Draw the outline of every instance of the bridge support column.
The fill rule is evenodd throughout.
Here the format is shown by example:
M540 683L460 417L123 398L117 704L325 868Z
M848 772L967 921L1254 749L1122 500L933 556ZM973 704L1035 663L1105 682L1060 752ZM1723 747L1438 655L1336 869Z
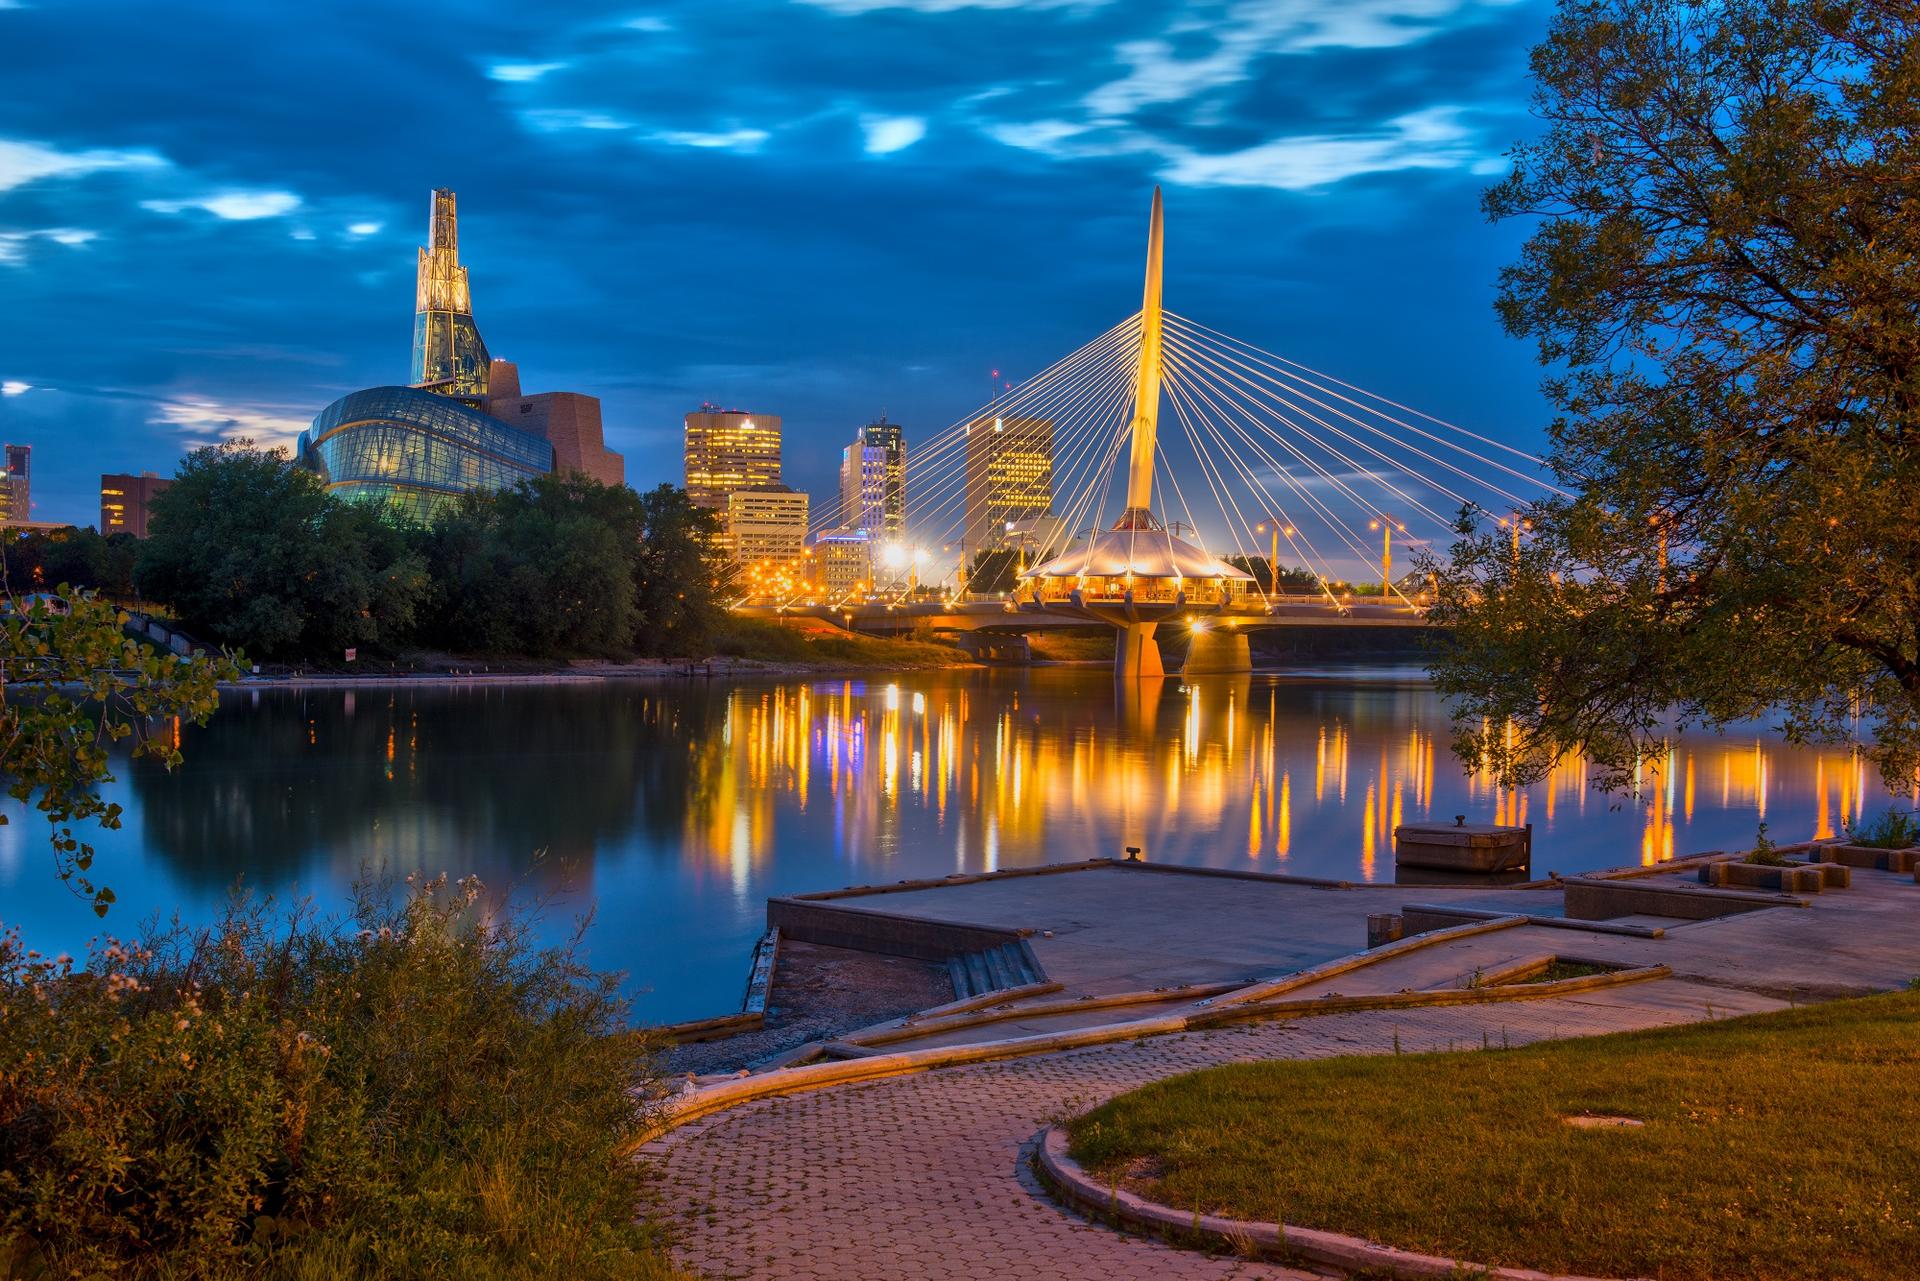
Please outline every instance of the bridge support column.
M1158 645L1153 636L1158 623L1132 623L1121 627L1116 638L1115 661L1115 675L1117 679L1132 679L1161 677L1165 674Z
M1183 676L1250 673L1252 669L1248 636L1243 630L1210 626L1207 630L1193 632L1182 671Z

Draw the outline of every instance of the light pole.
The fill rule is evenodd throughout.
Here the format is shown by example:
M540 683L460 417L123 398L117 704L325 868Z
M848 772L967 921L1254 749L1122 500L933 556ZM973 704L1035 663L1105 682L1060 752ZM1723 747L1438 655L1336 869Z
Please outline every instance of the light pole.
M1291 540L1295 532L1292 526L1288 525L1283 528L1279 521L1259 523L1255 528L1255 533L1267 533L1270 527L1272 537L1269 562L1270 576L1270 595L1278 597L1279 593L1278 543L1283 532Z
M1382 597L1384 603L1387 596L1391 594L1391 567L1392 561L1391 538L1396 529L1403 534L1407 531L1405 525L1396 523L1392 518L1383 516L1370 522L1369 529L1381 531L1383 536L1382 553Z
M1523 530L1531 530L1532 526L1530 519L1525 519L1517 512L1510 518L1500 518L1499 524L1504 527L1510 527L1512 546L1513 569L1517 576L1520 563L1520 539Z

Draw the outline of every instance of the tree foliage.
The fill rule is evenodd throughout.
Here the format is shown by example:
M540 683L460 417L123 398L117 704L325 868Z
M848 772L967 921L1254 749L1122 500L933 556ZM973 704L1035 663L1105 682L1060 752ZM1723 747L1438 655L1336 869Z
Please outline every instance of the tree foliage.
M93 880L94 847L74 830L89 822L111 830L120 827L121 807L100 797L97 785L110 780L109 747L125 741L134 755L158 759L170 768L180 762L176 735L164 731L173 717L203 724L217 707L217 681L238 675L231 660L166 655L126 633L127 616L112 605L63 584L51 599L5 596L6 613L0 619L0 771L9 795L38 809L48 821L56 875L90 899L101 916L115 899L111 889Z
M455 652L540 657L706 654L720 620L720 567L713 553L716 516L693 506L683 491L664 485L643 494L576 475L535 476L503 490L467 492L423 526L400 522L379 506L333 495L317 475L291 463L283 453L240 442L195 451L185 460L174 485L155 499L149 537L136 565L138 592L174 612L188 633L282 659L337 659L346 647L371 647L393 653L424 645Z
M133 572L140 541L127 532L102 535L90 528L67 528L47 531L31 531L9 538L5 550L9 579L16 591L47 591L60 584L96 591L114 600L133 599Z
M1552 462L1567 495L1532 507L1524 540L1468 512L1442 579L1438 621L1454 631L1435 677L1456 703L1456 747L1514 782L1535 778L1569 751L1580 750L1615 784L1674 722L1719 725L1774 714L1792 739L1837 741L1864 726L1888 781L1912 779L1920 754L1920 218L1920 9L1876 0L1565 0L1533 60L1543 135L1517 149L1513 174L1486 195L1489 215L1540 220L1517 262L1503 273L1498 309L1509 332L1536 340L1559 415L1552 428Z
M634 563L643 532L644 515L639 497L623 486L608 487L582 477L539 476L497 493L471 491L439 515L425 539L426 567L439 608L426 638L448 649L542 656L617 653L631 648L640 626Z
M989 548L976 554L970 564L966 587L970 593L983 594L1012 592L1018 587L1018 574L1021 567L1021 552L1013 548Z
M262 449L242 440L198 449L186 456L172 486L152 500L149 533L135 568L140 593L171 608L189 633L266 656L331 654L407 631L426 590L424 566L407 533L375 506L343 502L330 495L318 475L294 464L283 449Z
M721 601L728 573L714 550L720 526L719 516L694 505L684 490L665 483L638 495L643 515L642 537L634 572L642 629L635 648L652 656L697 656L705 654L724 616Z
M0 1276L159 1278L311 1277L626 1278L677 1278L638 1213L646 1173L628 1152L650 1122L648 1042L630 1027L615 975L592 972L571 948L536 948L527 914L483 899L476 880L446 887L443 878L410 884L398 904L376 886L361 891L350 923L316 919L310 910L239 901L210 929L175 928L136 942L105 941L84 963L25 951L16 932L0 934L0 1138Z

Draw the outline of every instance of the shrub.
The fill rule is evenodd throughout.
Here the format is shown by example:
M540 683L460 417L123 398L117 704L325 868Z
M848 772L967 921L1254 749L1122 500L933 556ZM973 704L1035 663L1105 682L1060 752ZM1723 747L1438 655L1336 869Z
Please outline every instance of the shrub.
M174 1277L280 1276L669 1277L650 1231L636 1222L638 1166L620 1156L648 1119L633 1090L649 1070L645 1044L628 1028L613 977L591 972L568 949L534 949L523 919L481 911L477 881L414 883L401 895L363 889L349 924L318 921L309 910L237 899L214 928L155 933L139 944L99 943L85 966L23 950L16 930L0 938L0 1270L19 1275Z
M1789 860L1778 848L1777 844L1767 835L1768 825L1762 822L1758 828L1754 847L1746 854L1743 861L1749 864L1768 866L1786 866Z
M1903 849L1920 843L1920 819L1911 811L1888 809L1869 824L1849 823L1845 828L1852 843L1876 848Z

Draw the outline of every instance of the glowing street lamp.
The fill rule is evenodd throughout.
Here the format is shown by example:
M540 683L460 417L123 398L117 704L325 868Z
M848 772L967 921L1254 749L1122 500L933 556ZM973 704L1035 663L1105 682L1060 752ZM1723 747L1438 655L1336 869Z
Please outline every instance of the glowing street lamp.
M1279 596L1278 542L1283 533L1291 541L1295 533L1293 526L1284 525L1277 521L1256 524L1255 533L1266 533L1271 526L1272 538L1269 567L1270 571L1270 596Z
M1382 603L1391 592L1391 538L1396 529L1402 534L1406 533L1406 526L1385 515L1369 522L1369 530L1382 532L1383 537L1382 552Z

